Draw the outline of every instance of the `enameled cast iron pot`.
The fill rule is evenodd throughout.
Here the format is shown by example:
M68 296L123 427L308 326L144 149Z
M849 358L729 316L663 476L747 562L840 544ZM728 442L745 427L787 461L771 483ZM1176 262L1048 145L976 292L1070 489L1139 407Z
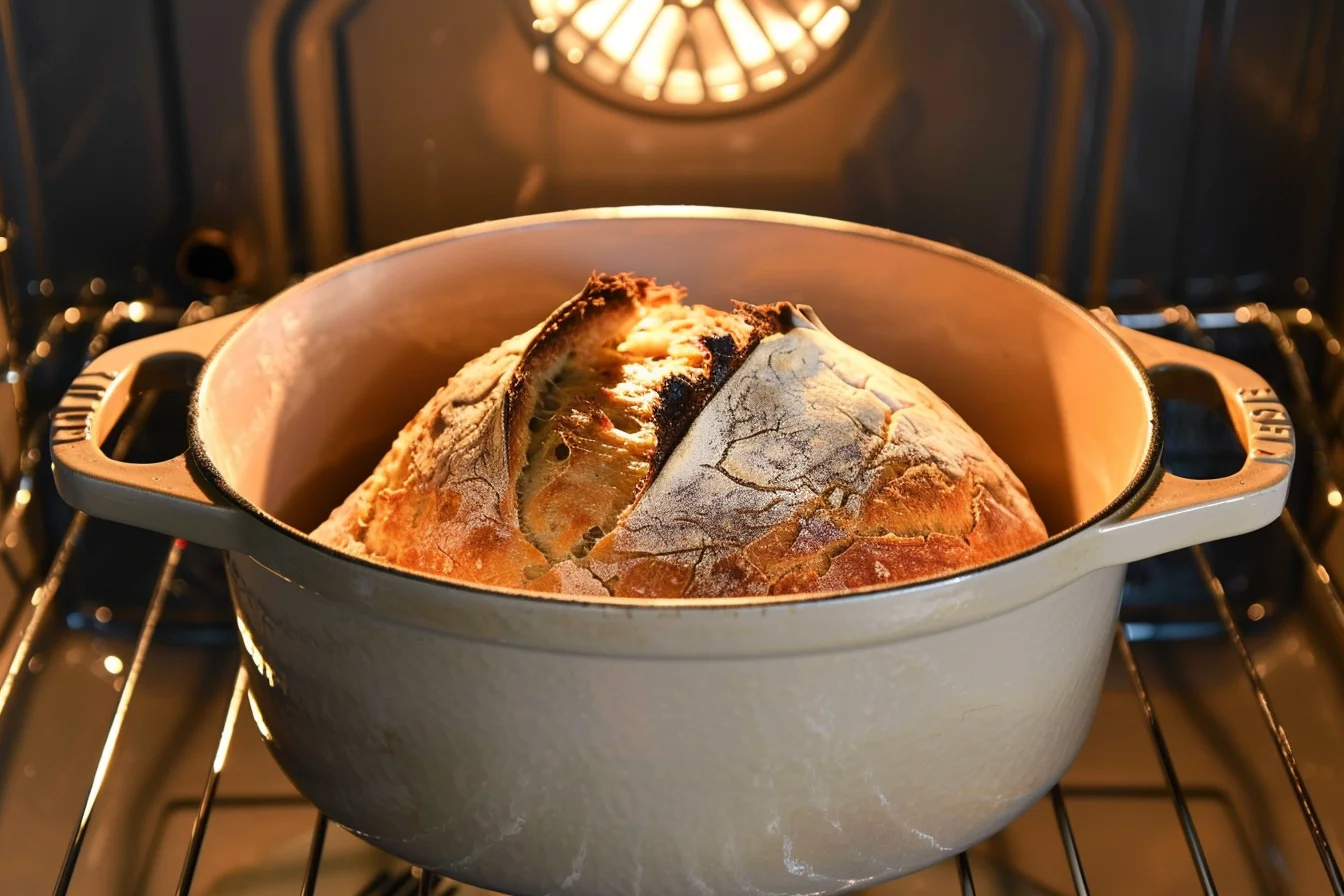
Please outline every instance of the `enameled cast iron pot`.
M52 442L58 483L69 503L90 513L225 549L257 723L286 773L325 814L390 852L463 881L518 894L822 893L843 891L929 866L1003 827L1059 779L1088 732L1113 636L1125 563L1257 528L1275 519L1284 504L1295 444L1286 412L1262 379L1237 363L1134 332L1085 312L1036 282L966 252L877 229L784 214L681 207L584 211L493 222L408 241L317 274L255 310L111 349L86 369L57 411ZM810 302L839 337L931 386L969 421L1022 477L1054 537L1039 548L984 568L914 586L834 596L670 601L542 599L416 575L332 552L304 535L367 474L399 428L464 361L540 320L596 270L636 272L687 285L693 300L720 306L730 300ZM1146 370L1224 403L1249 453L1243 469L1226 479L1192 482L1161 470L1158 413ZM185 457L141 467L112 461L99 448L133 396L202 361Z

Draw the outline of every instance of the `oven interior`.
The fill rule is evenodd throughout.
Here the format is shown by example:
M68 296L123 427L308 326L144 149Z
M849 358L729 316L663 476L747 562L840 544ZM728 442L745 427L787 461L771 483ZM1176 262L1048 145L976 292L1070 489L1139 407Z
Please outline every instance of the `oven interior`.
M997 837L926 872L874 889L881 894L1344 893L1335 851L1344 823L1344 624L1341 456L1344 374L1341 346L1341 129L1344 125L1344 9L1335 0L627 0L235 0L68 0L45 4L0 0L0 251L7 369L0 404L0 892L438 894L471 890L400 865L326 822L291 787L269 758L249 711L222 565L212 551L72 513L53 491L46 452L48 411L86 359L117 343L253 305L310 271L412 235L522 213L619 204L706 204L799 211L874 224L963 246L1040 278L1081 304L1111 307L1125 324L1230 356L1261 371L1289 405L1300 439L1289 511L1264 531L1133 565L1101 708L1085 750L1055 792ZM1236 469L1243 454L1226 420L1202 405L1164 398L1165 464L1186 476L1219 476ZM122 457L154 461L182 451L185 391L148 394L111 439Z

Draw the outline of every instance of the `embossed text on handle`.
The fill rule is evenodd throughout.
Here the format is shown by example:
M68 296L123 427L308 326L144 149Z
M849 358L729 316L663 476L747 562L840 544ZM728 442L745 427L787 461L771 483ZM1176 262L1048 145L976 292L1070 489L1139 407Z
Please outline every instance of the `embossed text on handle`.
M1271 463L1290 464L1294 450L1293 431L1287 412L1273 390L1269 388L1243 388L1238 390L1238 395L1248 414L1249 453L1251 458Z

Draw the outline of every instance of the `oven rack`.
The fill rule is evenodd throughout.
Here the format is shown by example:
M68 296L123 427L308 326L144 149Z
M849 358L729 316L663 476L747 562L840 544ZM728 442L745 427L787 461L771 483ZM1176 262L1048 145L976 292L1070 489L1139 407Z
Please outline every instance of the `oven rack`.
M1339 384L1344 384L1342 345L1328 322L1310 308L1272 309L1259 302L1223 310L1194 312L1182 305L1116 316L1122 324L1149 332L1176 329L1198 347L1213 348L1210 331L1259 326L1268 332L1289 373L1294 420L1315 462L1311 491L1333 510L1344 501L1329 468L1329 434L1342 434L1338 394L1320 403L1292 334L1309 332L1322 346ZM20 528L31 503L34 475L49 433L45 414L34 420L27 404L27 383L54 353L55 346L90 324L93 331L84 354L85 364L107 348L129 322L183 327L235 310L225 299L193 304L186 311L139 302L119 302L107 309L73 305L50 318L28 355L10 366L6 379L28 432L17 482L0 523L0 569L19 580L11 554L18 540L9 536ZM1191 549L1205 589L1251 689L1333 893L1344 896L1344 878L1295 759L1291 743L1242 636L1241 626L1201 545ZM0 625L0 640L7 652L0 660L0 736L13 724L14 695L24 682L35 645L57 614L53 613L65 574L81 543L89 517L75 511L40 581ZM68 892L104 781L113 768L121 732L186 543L174 538L160 569L83 806L54 879L54 896ZM1131 643L1134 633L1122 622L1115 632L1115 646L1140 708L1166 783L1165 794L1176 815L1203 893L1217 894L1215 881L1141 668ZM202 792L175 893L189 895L247 686L246 665L240 663ZM1278 521L1311 575L1305 594L1319 614L1344 637L1344 596L1320 560L1297 516L1288 508ZM430 872L408 867L398 875L382 873L362 889L360 896L449 896L457 885ZM1057 785L1048 794L1076 895L1089 896L1087 877L1067 807L1068 789ZM321 869L328 820L316 809L300 893L313 896ZM144 425L156 398L152 392L138 398L110 453L124 458ZM953 858L962 896L975 896L977 887L966 852Z

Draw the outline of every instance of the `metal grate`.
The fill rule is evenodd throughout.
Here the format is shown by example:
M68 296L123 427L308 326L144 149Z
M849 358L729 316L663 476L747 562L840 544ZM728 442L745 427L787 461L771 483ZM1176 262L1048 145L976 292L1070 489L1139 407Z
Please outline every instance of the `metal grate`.
M1318 342L1337 382L1344 382L1340 342L1326 321L1309 309L1272 310L1263 304L1249 304L1222 311L1195 314L1183 306L1117 316L1123 324L1149 331L1175 330L1182 338L1208 349L1215 344L1209 333L1257 327L1269 336L1286 369L1293 394L1286 395L1309 451L1316 456L1308 493L1333 509L1344 502L1329 470L1327 434L1344 433L1333 400L1318 401L1293 334L1301 330ZM1281 723L1243 637L1241 625L1203 547L1190 551L1227 642L1233 648L1277 752L1333 893L1344 896L1344 878L1295 759L1289 734ZM22 414L27 415L25 386L54 355L53 347L91 325L86 362L118 338L130 322L184 327L232 309L223 304L194 305L186 311L120 304L107 309L73 307L53 316L26 359L8 373ZM114 763L125 718L161 618L171 582L187 545L176 539L169 544L136 639L136 647L98 761L61 867L55 871L54 894L66 894L75 873L90 820L98 809L102 786ZM61 537L49 567L24 604L5 621L0 638L7 651L6 673L0 688L0 736L14 723L11 709L39 637L58 615L53 612L71 559L80 548L89 518L76 512ZM1117 653L1139 703L1166 786L1160 794L1171 802L1204 894L1218 892L1190 807L1189 794L1182 786L1133 645L1137 629L1121 622L1115 636ZM247 687L246 670L238 668L183 860L176 893L186 896L191 888ZM1344 598L1318 557L1297 514L1286 509L1279 524L1312 576L1307 594L1321 614L1344 634ZM413 894L445 896L457 890L455 883L408 867L399 873L381 872L360 892L366 896ZM47 435L44 418L31 421L19 482L3 520L6 532L28 512L33 478ZM1067 790L1055 785L1050 800L1074 891L1081 896L1089 893L1083 861L1068 813ZM328 819L316 814L299 892L314 894L321 871ZM112 448L114 456L125 457L143 428L157 396L151 393L141 397ZM977 893L970 859L964 852L953 859L962 896ZM0 540L0 561L8 562L12 542Z

